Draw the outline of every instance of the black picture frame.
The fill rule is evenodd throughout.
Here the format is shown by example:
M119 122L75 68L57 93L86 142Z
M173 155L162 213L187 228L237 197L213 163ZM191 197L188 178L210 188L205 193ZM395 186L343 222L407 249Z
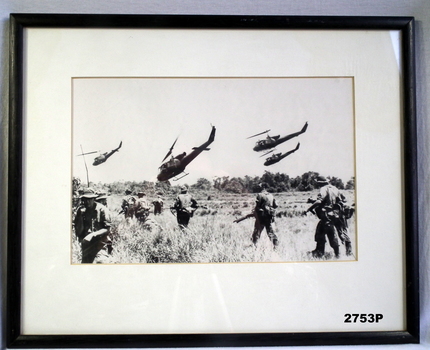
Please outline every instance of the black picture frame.
M10 91L8 203L7 286L7 318L6 322L7 346L11 348L82 348L183 347L228 347L253 346L344 345L419 343L418 249L417 164L416 108L415 101L414 30L414 17L351 17L281 16L227 16L205 15L105 15L37 14L10 14ZM403 165L404 192L405 262L405 287L406 292L405 309L407 323L404 331L346 332L210 334L137 334L129 335L119 334L101 335L97 334L85 335L24 335L21 331L21 297L22 289L21 278L23 229L22 225L23 137L23 117L24 62L23 51L25 37L24 30L31 27L58 28L131 28L248 29L260 30L269 29L376 30L400 30L402 41L401 47L403 76L403 110L404 114L403 127L404 154Z

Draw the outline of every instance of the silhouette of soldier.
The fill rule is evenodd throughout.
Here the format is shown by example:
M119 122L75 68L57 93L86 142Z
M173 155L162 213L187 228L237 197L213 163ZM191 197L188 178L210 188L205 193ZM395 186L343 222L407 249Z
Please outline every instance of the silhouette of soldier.
M188 195L188 190L186 186L182 186L179 194L174 203L173 208L176 212L177 221L180 227L181 228L185 228L188 226L190 218L192 217L194 212L197 208L197 203L195 199L189 194Z
M350 206L346 204L346 200L342 194L342 201L338 201L333 207L334 214L334 224L338 232L338 236L341 241L345 246L346 254L348 256L352 255L352 245L351 240L348 234L349 231L348 226L348 221L353 215L355 211L354 204Z
M154 215L158 215L161 214L163 207L164 203L160 195L158 195L156 199L154 199L152 203L154 207Z
M149 215L150 208L147 202L146 198L146 194L143 192L138 192L138 197L135 203L134 210L135 217L141 222L145 222Z
M102 262L105 257L112 252L112 242L108 236L111 225L110 216L107 207L95 201L97 195L92 191L88 189L81 195L81 201L82 205L78 208L74 221L75 234L81 244L82 254L82 263Z
M318 176L316 179L316 184L320 189L317 199L304 213L305 215L309 212L315 213L319 219L316 229L315 234L316 248L311 253L313 257L320 258L324 256L325 252L326 236L329 241L329 243L333 250L336 258L339 258L339 249L338 232L335 223L339 216L337 204L343 201L344 197L335 186L329 184L326 178L322 176Z
M123 212L125 216L125 218L131 217L131 219L134 215L134 208L136 200L136 198L135 197L131 195L132 191L128 189L125 192L126 196L123 199L121 207Z
M256 218L254 226L254 230L252 236L252 240L255 246L258 241L264 228L266 229L266 232L269 238L275 247L279 244L278 239L271 224L274 222L276 208L278 207L273 195L266 190L267 185L264 182L258 185L262 191L257 195L256 200L254 211L255 217Z

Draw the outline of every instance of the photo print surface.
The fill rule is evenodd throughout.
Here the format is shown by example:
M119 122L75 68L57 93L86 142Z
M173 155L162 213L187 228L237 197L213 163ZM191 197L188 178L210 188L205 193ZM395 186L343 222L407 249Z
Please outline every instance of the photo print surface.
M72 193L71 264L91 263L112 264L184 263L240 263L356 260L358 256L355 203L355 158L354 81L353 77L251 78L226 77L222 78L85 78L72 79Z

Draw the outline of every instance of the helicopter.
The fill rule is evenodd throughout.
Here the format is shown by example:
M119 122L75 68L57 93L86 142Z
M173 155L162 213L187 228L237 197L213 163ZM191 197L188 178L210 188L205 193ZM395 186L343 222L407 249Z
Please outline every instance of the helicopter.
M122 141L121 141L118 147L115 149L109 152L106 152L100 155L94 159L93 166L96 166L103 163L116 152L118 152L122 145ZM97 151L92 151L94 152L83 153L78 156L83 156L89 154L97 153Z
M252 149L257 152L273 148L280 144L300 135L301 134L305 132L306 132L308 125L307 121L300 131L281 137L280 136L280 135L275 136L271 136L267 135L266 139L261 140L257 141L255 147ZM270 129L251 136L246 139L261 135L270 131Z
M209 137L207 141L198 147L193 147L193 151L191 151L188 155L184 152L172 158L168 161L162 164L159 168L160 171L157 177L158 181L166 181L182 173L185 169L188 164L193 160L203 151L207 151L211 150L207 147L214 141L216 129L213 125L212 129ZM171 153L178 138L177 137L162 161L163 163ZM189 174L185 173L184 175L178 178L174 179L175 182Z
M271 155L273 156L268 157L264 163L265 167L266 166L272 165L278 162L284 158L298 150L300 146L300 143L298 143L295 149L292 150L285 153L278 153ZM271 151L265 154L265 155L271 152L273 151Z

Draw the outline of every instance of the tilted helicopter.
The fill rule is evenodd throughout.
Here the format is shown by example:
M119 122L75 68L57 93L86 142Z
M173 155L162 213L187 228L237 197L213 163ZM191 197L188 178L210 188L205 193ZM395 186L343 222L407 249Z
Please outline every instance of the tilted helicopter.
M300 146L300 143L298 143L295 149L292 150L285 153L278 153L271 155L273 156L268 157L264 163L265 167L266 166L272 165L278 162L284 158L298 150ZM271 152L273 151L271 151L265 154L265 155Z
M93 166L96 166L103 163L116 152L118 152L122 145L122 141L121 141L118 147L115 149L109 152L106 152L100 155L94 159ZM92 151L94 152L83 153L78 156L83 156L89 154L97 153L97 151Z
M257 152L273 148L280 144L300 135L306 132L308 125L307 121L300 131L281 137L280 136L280 135L275 136L271 136L267 135L266 139L261 140L257 141L255 147L252 149ZM266 131L253 135L247 138L248 139L257 136L261 135L270 131L271 130L266 130Z
M216 129L213 125L212 129L209 137L207 141L198 147L193 147L193 149L187 156L186 152L180 154L172 158L168 161L162 164L159 168L160 171L157 177L157 181L166 181L182 173L185 169L187 165L199 155L203 151L207 151L211 149L207 148L214 140ZM166 155L162 161L163 162L172 152L174 146L178 138L176 139ZM188 174L187 173L182 176L173 180L175 181L180 179Z

